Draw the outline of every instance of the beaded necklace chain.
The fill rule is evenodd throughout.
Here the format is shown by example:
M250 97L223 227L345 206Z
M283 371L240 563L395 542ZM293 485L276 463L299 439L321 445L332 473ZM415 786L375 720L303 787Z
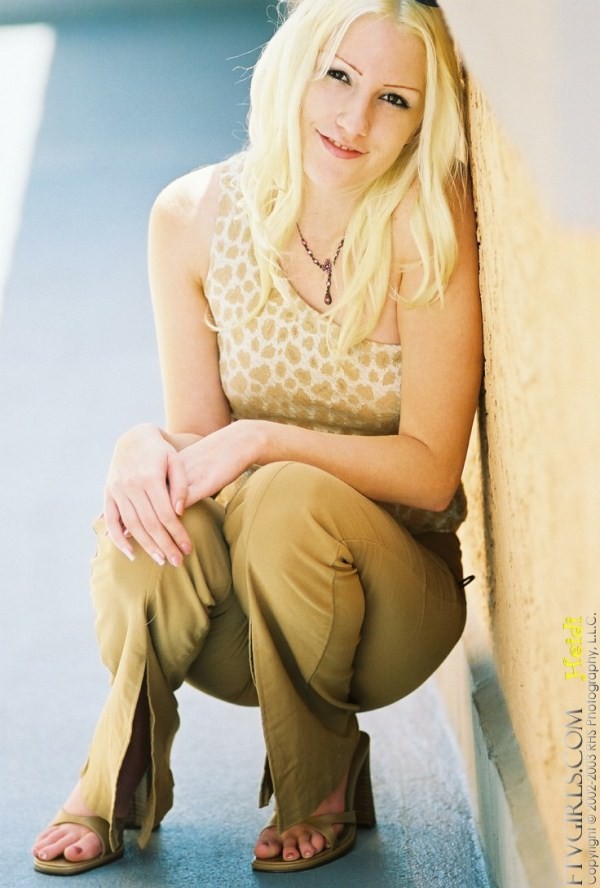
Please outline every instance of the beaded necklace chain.
M306 252L312 261L319 269L327 274L324 302L328 307L332 302L331 289L333 268L336 262L340 252L344 244L344 238L342 238L332 259L327 258L322 262L319 261L308 245L298 225L296 225L301 242Z

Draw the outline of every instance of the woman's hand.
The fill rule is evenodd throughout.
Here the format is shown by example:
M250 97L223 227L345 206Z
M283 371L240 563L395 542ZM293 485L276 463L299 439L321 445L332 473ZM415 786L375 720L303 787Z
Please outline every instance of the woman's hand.
M262 434L260 430L264 424L250 420L239 420L213 432L181 451L179 455L187 480L187 495L184 506L189 506L208 496L212 496L236 479L252 464L259 461Z
M104 514L108 535L114 544L132 561L135 553L128 538L133 537L146 552L161 566L167 561L176 566L182 563L182 555L191 553L191 541L179 518L185 507L187 495L187 479L180 453L164 439L159 429L149 424L133 427L117 441L109 471L104 496Z

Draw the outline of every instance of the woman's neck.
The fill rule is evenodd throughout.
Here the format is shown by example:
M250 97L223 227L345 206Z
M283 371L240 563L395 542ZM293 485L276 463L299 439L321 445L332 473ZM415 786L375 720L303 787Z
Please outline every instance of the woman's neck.
M330 246L338 243L344 235L351 215L356 203L356 195L345 192L324 190L317 192L315 188L308 186L304 191L298 226L315 251L326 252Z

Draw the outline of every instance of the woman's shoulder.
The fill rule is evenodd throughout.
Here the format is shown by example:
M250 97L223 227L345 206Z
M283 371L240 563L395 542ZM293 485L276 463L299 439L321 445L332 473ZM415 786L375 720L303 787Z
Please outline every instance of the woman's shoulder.
M223 163L218 163L196 169L172 181L162 189L155 199L152 209L152 215L160 217L167 224L184 226L192 223L201 216L214 210L218 203L219 184Z
M164 187L157 196L152 207L150 221L150 229L155 238L170 240L176 239L180 251L187 255L196 275L203 278L207 267L211 243L219 208L222 178L236 158L198 168L177 178Z
M415 238L413 227L413 223L415 207L419 199L420 191L418 183L414 181L392 213L392 230L393 254L396 261L403 265L421 261L421 256ZM465 217L468 218L473 208L473 199L469 175L465 173L464 175L457 175L445 188L447 204L457 235L464 224Z
M200 167L177 178L163 188L156 198L153 209L179 220L184 221L217 208L219 197L221 180L223 176L235 174L243 159L243 154L237 154L223 161L213 164Z

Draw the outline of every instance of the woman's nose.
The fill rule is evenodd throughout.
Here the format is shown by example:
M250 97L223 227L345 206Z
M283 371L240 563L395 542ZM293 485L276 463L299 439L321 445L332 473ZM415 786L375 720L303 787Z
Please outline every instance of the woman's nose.
M368 103L357 98L353 98L338 113L337 122L339 126L351 136L363 136L367 135L370 125L370 115Z

